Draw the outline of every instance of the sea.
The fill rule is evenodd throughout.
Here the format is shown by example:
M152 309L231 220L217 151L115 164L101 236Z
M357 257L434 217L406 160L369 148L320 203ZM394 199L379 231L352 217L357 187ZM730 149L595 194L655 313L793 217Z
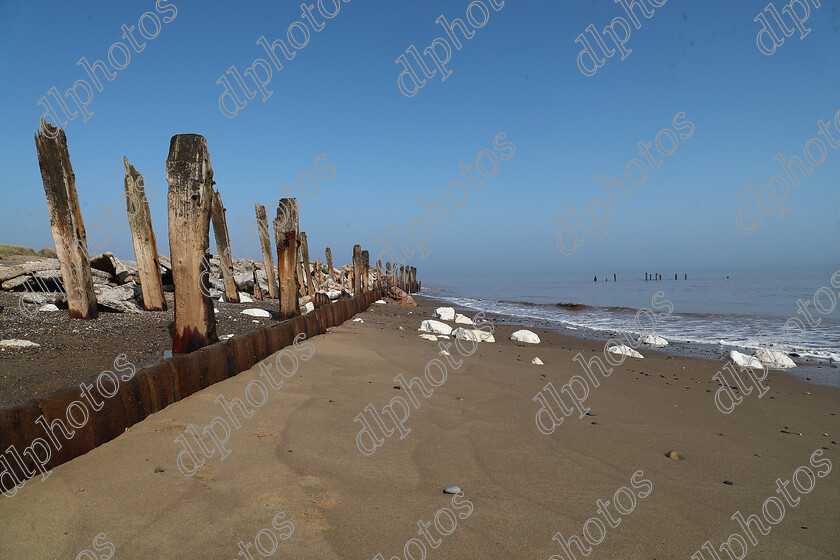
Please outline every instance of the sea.
M671 343L660 351L724 361L733 349L749 355L761 347L786 352L798 366L785 372L816 384L840 386L840 272L839 266L740 272L698 272L666 275L660 280L645 280L645 272L628 275L588 277L531 276L526 279L513 276L488 279L454 278L423 285L421 294L466 311L483 311L501 316L509 323L550 328L569 335L605 340L622 332L640 332L634 321L638 312L646 308L659 315L655 333ZM640 313L639 323L650 332L652 322ZM674 306L670 316L663 317L665 299Z

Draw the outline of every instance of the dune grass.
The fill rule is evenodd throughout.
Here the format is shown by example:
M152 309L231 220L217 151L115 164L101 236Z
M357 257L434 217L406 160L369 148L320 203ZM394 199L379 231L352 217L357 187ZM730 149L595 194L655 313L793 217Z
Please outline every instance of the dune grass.
M35 256L53 258L57 258L57 255L54 249L45 246L37 252L34 249L27 247L15 245L0 244L0 259L7 259L12 256Z

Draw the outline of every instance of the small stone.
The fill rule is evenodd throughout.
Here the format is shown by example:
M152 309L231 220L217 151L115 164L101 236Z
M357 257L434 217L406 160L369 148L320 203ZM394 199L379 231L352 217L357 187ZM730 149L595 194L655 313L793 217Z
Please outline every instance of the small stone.
M671 450L666 453L665 456L670 459L674 460L678 460L680 457L679 458L679 453L677 451Z
M156 466L154 470L155 473L161 473L165 470L163 466Z
M443 490L444 493L451 494L457 494L461 492L461 489L457 486L449 486Z
M724 479L723 484L729 485L733 485L733 482L726 480L725 481Z
M590 412L586 412L585 415L588 416L596 416L596 414Z
M544 363L539 357L535 357L531 362L531 364L538 365L544 365Z
M365 322L360 318L354 318L352 322L363 323Z
M392 387L397 390L401 390L401 386L399 385Z

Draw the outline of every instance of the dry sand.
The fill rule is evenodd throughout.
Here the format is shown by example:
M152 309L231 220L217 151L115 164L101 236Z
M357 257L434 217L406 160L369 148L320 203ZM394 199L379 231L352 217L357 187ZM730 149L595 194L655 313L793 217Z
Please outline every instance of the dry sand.
M776 478L788 479L821 448L834 467L769 533L749 548L748 558L815 559L840 557L838 504L840 475L834 442L840 435L838 389L806 385L781 374L772 376L769 393L758 399L754 390L730 416L719 413L712 400L717 383L711 379L723 363L665 356L643 348L644 360L629 358L591 392L586 404L596 416L569 417L549 436L536 428L534 395L550 380L558 388L582 370L572 357L601 355L603 342L579 340L537 328L540 345L523 345L507 340L514 327L496 326L496 343L484 343L428 397L411 409L404 440L393 434L369 457L356 449L357 415L371 402L379 411L395 395L407 396L405 386L395 390L395 375L422 376L426 362L439 356L436 344L418 338L417 327L430 308L408 308L376 304L360 316L365 323L349 322L314 340L315 354L230 436L231 454L222 462L216 453L192 478L181 475L175 461L180 447L173 441L190 423L200 428L222 413L215 397L244 398L245 384L258 377L258 367L190 396L131 428L124 435L54 470L48 480L32 479L12 498L0 497L0 559L76 558L102 532L100 557L110 554L103 541L114 543L116 560L185 558L207 560L240 558L237 542L253 542L259 531L271 528L272 517L282 511L295 528L290 538L280 541L272 558L405 558L403 547L441 508L453 506L443 487L460 485L475 509L443 538L438 549L427 547L426 558L565 558L553 534L580 535L587 518L598 516L596 500L608 500L641 469L654 488L592 551L590 558L688 559L707 539L717 546L740 528L730 515L759 513L765 499L776 494ZM663 455L676 449L684 459L672 461ZM544 367L529 364L534 355L545 361ZM251 547L254 560L263 557Z

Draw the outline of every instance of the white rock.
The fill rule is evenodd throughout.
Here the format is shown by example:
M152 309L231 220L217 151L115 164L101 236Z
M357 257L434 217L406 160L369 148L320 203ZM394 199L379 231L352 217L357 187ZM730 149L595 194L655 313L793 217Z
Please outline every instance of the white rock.
M456 324L459 324L474 325L473 320L468 317L462 314L459 313L455 315L455 319L454 320Z
M617 346L610 346L609 352L616 354L622 354L626 356L637 358L643 358L643 355L629 347L623 344Z
M352 322L363 323L365 322L360 318L354 318Z
M235 335L231 334L220 335L220 340L226 340L233 337Z
M215 308L214 309L214 313L216 314L220 313L220 310Z
M443 335L438 335L437 338L439 340L450 340L449 336Z
M796 367L795 362L782 352L763 349L760 349L755 352L753 356L766 366L774 368L784 369Z
M439 353L439 355L444 356L451 356L451 355L448 351L444 350L441 350Z
M262 309L254 308L249 308L240 312L250 316L257 317L270 318L271 316L270 312Z
M494 336L480 329L473 329L457 328L451 333L457 338L463 340L467 340L483 342L495 342Z
M314 311L315 307L313 302L308 302L303 306L302 311L303 314L307 314L313 311Z
M511 340L533 344L537 344L541 342L539 338L535 333L527 330L520 330L513 333L510 338Z
M326 292L329 299L332 300L336 300L340 297L341 293L340 291L336 290L330 290Z
M735 364L740 366L754 368L763 369L760 361L756 358L733 350L729 354L730 357Z
M545 365L539 357L535 357L531 362L531 364L538 365Z
M435 335L429 334L422 334L418 336L422 339L433 341L437 341L437 337Z
M243 292L239 292L240 303L251 303L255 301L247 294Z
M376 304L387 304L387 302L383 300L380 299L375 301Z
M447 321L451 321L455 320L455 313L454 308L450 307L439 307L434 311L434 316L442 320Z
M59 311L59 308L53 304L45 304L39 308L39 311L44 312L54 312Z
M642 342L645 344L656 347L663 347L669 344L667 340L659 336L655 335L646 335L642 338Z
M452 327L439 321L431 320L423 320L418 331L436 334L448 335L452 333ZM442 310L446 308L438 308ZM454 310L453 312L453 319L454 317Z
M41 345L27 340L15 339L7 339L0 341L0 348L10 348L14 349L23 348L37 348Z
M121 286L117 287L110 287L101 291L97 295L98 298L119 301L128 301L134 297L134 290L131 288Z

